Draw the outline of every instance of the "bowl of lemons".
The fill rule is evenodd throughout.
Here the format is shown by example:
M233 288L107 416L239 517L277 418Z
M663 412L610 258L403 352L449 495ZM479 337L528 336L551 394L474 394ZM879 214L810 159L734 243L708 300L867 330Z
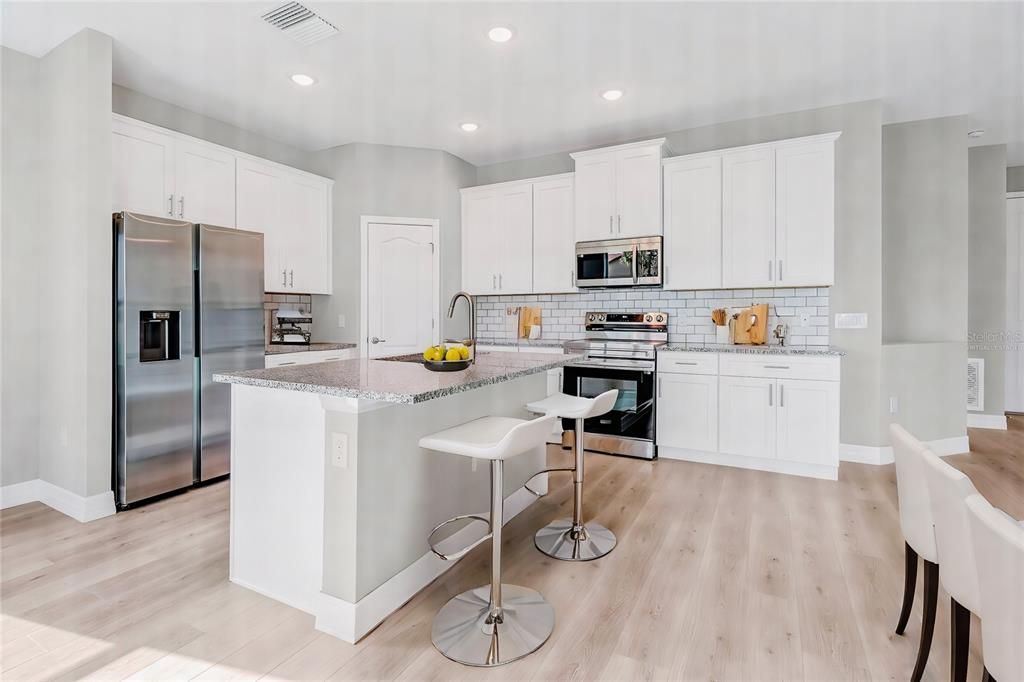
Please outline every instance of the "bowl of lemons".
M471 363L470 350L467 346L460 344L447 345L443 344L429 347L423 352L423 363L426 368L432 371L460 371L468 368Z

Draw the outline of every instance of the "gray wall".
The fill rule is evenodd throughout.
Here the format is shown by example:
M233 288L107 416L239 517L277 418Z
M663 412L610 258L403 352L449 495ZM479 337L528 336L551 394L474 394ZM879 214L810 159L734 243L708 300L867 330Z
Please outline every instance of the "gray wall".
M1010 192L1019 191L1024 191L1024 166L1016 166L1006 168L1006 191Z
M968 264L969 286L968 319L968 355L985 359L985 414L1003 415L1005 407L1005 352L1001 347L1001 332L1006 331L1006 201L1004 188L1006 161L1006 145L973 147L969 151L969 221Z
M954 342L886 344L883 349L881 396L884 406L880 421L882 428L887 429L890 423L899 423L921 440L928 441L966 436L966 341ZM898 413L888 414L888 396L898 396Z
M59 327L50 317L40 318L39 351L39 477L84 497L110 492L111 444L111 217L112 165L110 113L111 103L112 39L88 28L68 39L40 60L40 138L43 157L41 184L47 190L40 198L37 230L40 246L37 301L40 311L60 313Z
M230 124L195 113L172 104L115 84L112 93L112 107L114 112L269 160L310 171L310 153L261 136Z
M0 311L0 392L0 487L38 478L38 377L39 349L36 334L39 327L36 272L38 259L37 223L40 152L39 127L39 59L0 47L0 72L2 136L0 143L2 194L0 221Z
M356 143L325 150L312 155L313 172L333 178L335 182L333 197L333 274L334 296L313 296L314 326L313 332L315 340L359 343L360 299L360 217L366 215L440 219L441 314L446 312L448 300L461 287L461 204L459 188L474 185L476 176L475 167L445 151ZM464 337L468 328L464 306L460 306L457 318L449 321L445 314L439 315L443 335ZM338 327L338 315L345 315L346 327Z
M881 102L870 101L725 123L655 135L667 137L670 155L678 155L834 131L843 131L836 145L836 282L829 292L832 312L862 312L868 314L870 328L861 330L831 330L831 342L848 353L842 364L842 397L841 441L845 443L864 445L885 445L888 439L877 421L880 382L882 301L881 241ZM555 154L537 158L485 166L478 169L478 185L573 170L569 154Z
M883 269L884 273L883 338L884 343L943 341L965 341L967 332L967 211L968 207L967 120L965 115L883 126L882 135L883 163Z

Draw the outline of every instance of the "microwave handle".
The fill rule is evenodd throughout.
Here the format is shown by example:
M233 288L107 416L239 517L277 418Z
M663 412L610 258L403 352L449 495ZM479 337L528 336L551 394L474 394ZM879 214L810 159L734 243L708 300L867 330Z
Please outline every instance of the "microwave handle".
M638 246L635 242L633 245L633 259L633 280L634 284L638 284Z

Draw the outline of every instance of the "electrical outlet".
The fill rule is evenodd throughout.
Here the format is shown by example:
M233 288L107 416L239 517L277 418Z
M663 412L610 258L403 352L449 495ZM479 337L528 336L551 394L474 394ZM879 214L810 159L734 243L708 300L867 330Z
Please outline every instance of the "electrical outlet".
M897 414L899 406L898 397L894 396L889 397L889 410L890 414Z
M338 468L345 469L348 467L348 435L345 433L338 433L332 433L332 465Z
M800 327L806 327L810 326L810 315L805 313L800 315Z
M343 329L346 325L346 319L345 315L339 313L338 318L338 327Z

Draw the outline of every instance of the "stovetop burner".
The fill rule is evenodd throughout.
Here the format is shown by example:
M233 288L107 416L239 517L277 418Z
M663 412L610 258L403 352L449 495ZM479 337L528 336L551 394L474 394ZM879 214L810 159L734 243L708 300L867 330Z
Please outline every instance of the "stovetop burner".
M602 312L588 312L585 317L585 338L565 343L566 349L572 352L583 353L587 358L606 357L644 359L654 360L658 346L668 343L668 313L655 311L634 313Z

